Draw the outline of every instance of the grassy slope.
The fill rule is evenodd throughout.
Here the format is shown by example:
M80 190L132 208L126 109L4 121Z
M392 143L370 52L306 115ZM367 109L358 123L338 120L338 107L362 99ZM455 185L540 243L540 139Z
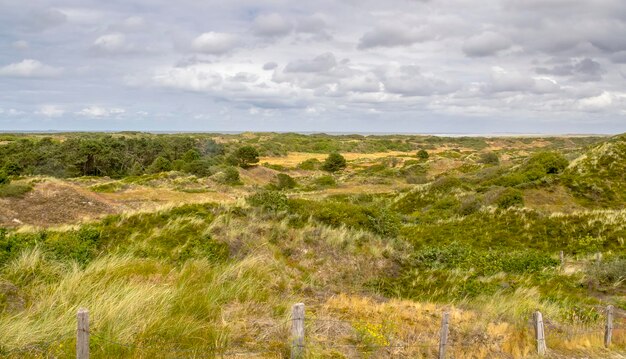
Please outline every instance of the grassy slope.
M602 327L601 305L612 303L624 310L624 283L619 281L624 255L625 221L623 209L596 210L554 215L550 209L496 209L497 198L503 187L492 187L493 180L519 171L528 155L517 153L508 141L492 141L512 155L499 168L479 163L474 152L443 151L422 165L374 155L361 162L355 157L346 173L336 176L337 188L317 187L314 178L320 173L291 170L302 187L286 194L313 199L285 199L279 211L263 203L191 204L147 213L112 215L97 222L56 230L19 230L0 234L3 251L0 276L1 304L0 329L3 353L8 356L12 349L54 341L46 353L59 356L72 356L75 310L81 306L90 308L94 335L92 349L95 357L163 357L165 350L183 350L191 357L206 357L207 351L271 351L258 357L287 356L289 306L301 300L307 304L309 351L310 357L385 357L396 355L432 357L436 352L437 325L443 308L452 311L452 354L456 357L489 357L505 351L514 357L527 357L534 351L528 320L533 310L541 309L549 324L549 346L562 356L606 357L599 333L567 337L566 333ZM350 195L356 184L389 183L402 189L417 176L424 176L430 184L416 185L408 193ZM547 176L545 180L517 185L520 191L539 196L553 185L564 190L560 197L578 201L559 183L560 176ZM164 182L130 184L143 190L182 185L176 177ZM558 250L565 250L571 263L562 272L556 261ZM128 182L121 181L105 196L126 195ZM255 173L242 172L249 183L267 183L264 171L257 181ZM625 350L625 333L615 332L615 350ZM594 251L603 251L606 259L600 266L591 265ZM408 345L421 342L431 346L379 349L389 345ZM133 349L112 345L109 340L144 347ZM39 356L35 350L11 354L15 357ZM253 188L234 188L239 196L254 192ZM566 147L572 144L547 141L546 146ZM460 177L459 182L436 178L445 175ZM325 196L344 188L348 194ZM581 199L578 209L591 205ZM467 205L469 200L477 200L476 208ZM54 339L69 332L69 338Z

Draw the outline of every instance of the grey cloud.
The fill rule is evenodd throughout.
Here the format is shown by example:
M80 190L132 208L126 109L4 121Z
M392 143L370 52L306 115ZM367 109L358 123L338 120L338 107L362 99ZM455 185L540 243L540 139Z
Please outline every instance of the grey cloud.
M496 69L492 74L490 82L484 86L484 90L488 93L525 92L529 93L542 94L557 92L560 90L560 86L552 80L542 78L536 79L527 74L517 71L508 71L501 69Z
M319 14L318 14L302 18L297 22L296 31L306 33L320 33L324 32L327 26L328 26L323 16Z
M405 46L429 39L430 35L420 28L413 28L397 23L386 22L378 25L375 29L364 34L359 41L358 48L361 49L367 49L379 47L386 47Z
M602 76L605 72L600 63L589 58L584 58L580 60L573 60L569 63L565 64L556 65L550 68L543 67L539 67L534 70L539 74L543 74L559 76L573 76L576 80L585 82L586 81L598 81L602 79Z
M273 62L268 62L264 64L262 68L264 70L271 70L275 69L278 66L277 63Z
M511 45L511 42L505 37L499 34L492 32L485 32L475 36L471 37L465 41L462 49L465 54L472 57L480 57L493 55L502 50L508 49Z
M398 69L384 75L383 81L385 90L388 92L405 96L427 96L446 93L453 91L453 86L442 79L436 77L423 74L420 67L411 65L409 66L402 66Z
M270 14L261 14L255 18L252 27L255 34L259 36L266 37L275 37L284 36L288 34L292 31L293 27L292 23L285 18L281 15L276 13Z
M285 72L305 72L303 73L312 72L321 72L328 71L336 66L337 62L334 55L331 53L326 53L318 56L310 60L298 60L288 63L285 69Z
M50 8L52 9L44 9L46 10L39 9L33 10L29 12L23 23L24 27L29 31L33 31L38 32L64 24L67 20L67 15L59 10Z
M615 63L626 63L626 51L622 51L614 53L610 57L611 61Z

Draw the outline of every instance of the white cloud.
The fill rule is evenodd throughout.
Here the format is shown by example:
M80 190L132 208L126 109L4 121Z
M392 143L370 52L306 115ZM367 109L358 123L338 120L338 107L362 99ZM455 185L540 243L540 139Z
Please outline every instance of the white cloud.
M41 115L48 117L58 117L62 116L65 112L65 111L61 106L55 105L44 105L40 107L40 109L35 113Z
M134 48L133 46L127 43L125 34L119 33L113 33L100 36L94 42L92 46L92 50L102 53L112 54L116 54L132 52Z
M17 77L52 77L60 75L62 73L62 69L44 64L37 60L31 59L26 59L20 62L10 64L0 68L0 76Z
M90 106L85 108L84 108L76 113L77 115L94 118L102 118L114 116L123 114L126 112L125 109L116 107L110 108L98 106Z
M172 68L164 70L160 70L157 74L153 76L153 81L160 86L173 88L192 91L200 91L215 90L217 85L219 85L222 81L222 76L207 65L203 64L199 64L186 67L178 68Z
M208 54L219 55L224 54L235 48L238 44L238 37L232 34L216 32L208 32L200 35L193 40L191 46L194 51Z

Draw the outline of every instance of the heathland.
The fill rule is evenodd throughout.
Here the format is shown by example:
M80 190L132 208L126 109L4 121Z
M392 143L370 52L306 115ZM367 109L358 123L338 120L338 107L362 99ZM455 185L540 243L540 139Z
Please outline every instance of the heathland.
M531 323L533 312L541 310L545 323L549 357L621 358L626 351L626 136L498 137L377 136L269 133L160 135L130 132L110 133L0 134L0 357L73 357L77 309L89 308L92 358L244 357L271 358L289 357L291 305L301 302L306 304L306 358L429 358L437 355L442 312L450 312L449 358L534 358L537 347ZM608 304L616 308L612 346L604 348L604 323Z

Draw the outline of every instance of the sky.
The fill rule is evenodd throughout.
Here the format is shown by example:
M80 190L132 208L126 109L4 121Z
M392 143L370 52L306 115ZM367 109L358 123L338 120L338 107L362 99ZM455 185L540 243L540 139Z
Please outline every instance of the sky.
M0 0L0 131L95 130L190 131L247 131L441 133L551 133L626 133L626 0L322 0L312 1L280 0L178 1L152 0Z

